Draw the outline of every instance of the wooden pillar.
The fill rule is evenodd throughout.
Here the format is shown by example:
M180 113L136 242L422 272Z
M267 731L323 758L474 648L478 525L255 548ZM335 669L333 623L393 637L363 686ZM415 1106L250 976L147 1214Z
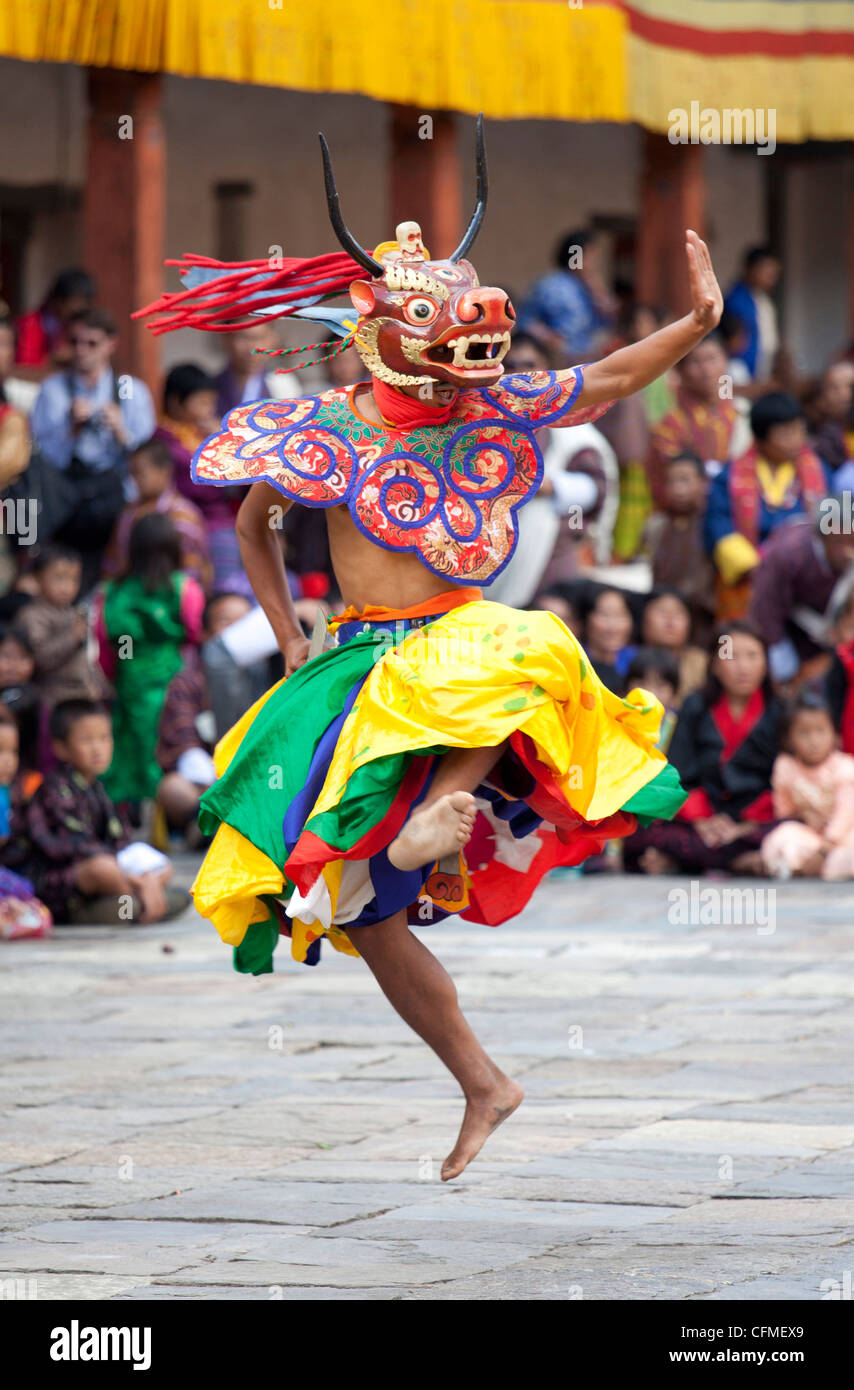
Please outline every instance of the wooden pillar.
M130 313L157 298L163 289L165 198L165 142L161 111L161 76L91 67L88 73L89 112L83 222L84 265L98 278L98 302L115 315L120 339L116 361L119 370L141 377L153 391L158 388L160 371L157 341L140 322L131 322Z
M393 239L395 226L402 221L413 220L420 224L425 245L433 259L446 258L458 245L464 230L456 118L449 112L425 113L411 106L391 105L391 117L389 202L393 221L384 238Z
M671 144L666 136L644 131L644 164L642 178L637 255L636 297L641 302L659 305L673 314L682 314L690 310L690 295L684 248L684 233L689 227L704 237L706 194L702 146Z

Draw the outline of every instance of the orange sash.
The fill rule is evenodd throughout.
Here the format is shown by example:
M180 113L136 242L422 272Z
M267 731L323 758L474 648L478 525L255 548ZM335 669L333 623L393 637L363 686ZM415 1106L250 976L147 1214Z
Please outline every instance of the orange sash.
M328 630L333 633L343 624L355 621L390 621L444 614L461 605L480 600L482 596L482 589L475 587L461 587L442 592L407 608L395 608L372 605L367 605L360 611L351 604L342 613L330 616L327 620Z

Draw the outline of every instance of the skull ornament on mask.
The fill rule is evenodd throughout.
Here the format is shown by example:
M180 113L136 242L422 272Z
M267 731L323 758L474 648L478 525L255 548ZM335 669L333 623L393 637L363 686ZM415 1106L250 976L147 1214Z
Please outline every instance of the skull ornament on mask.
M321 136L326 187L331 222L342 245L371 275L371 280L354 280L349 294L359 316L353 343L371 375L392 386L419 386L433 381L457 388L494 385L503 374L502 360L509 349L515 314L508 295L500 288L481 286L472 264L463 258L479 230L485 210L487 186L482 120L477 121L477 199L475 211L458 249L446 260L429 260L417 222L399 223L396 242L383 244L371 256L355 240L343 220L328 147Z

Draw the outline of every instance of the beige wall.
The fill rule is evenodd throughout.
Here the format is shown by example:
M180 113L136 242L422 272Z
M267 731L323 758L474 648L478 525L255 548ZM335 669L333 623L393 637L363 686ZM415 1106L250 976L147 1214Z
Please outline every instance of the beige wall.
M387 112L383 105L362 97L309 94L169 77L163 83L168 145L167 251L170 256L189 250L215 255L215 183L246 180L255 187L247 212L247 256L265 256L272 244L308 256L334 247L326 215L316 132L322 128L330 138L346 219L366 246L393 235L387 208ZM501 283L518 296L548 265L557 235L594 214L633 217L637 211L641 140L637 127L532 121L486 123L491 182L489 213L477 245L476 261L482 280ZM844 250L845 224L839 172L847 158L841 150L839 160L806 166L789 180L788 210L791 256L786 268L788 329L798 335L804 368L815 368L843 337L847 285ZM0 184L58 183L79 189L83 181L85 101L83 73L75 68L0 60ZM723 282L730 283L745 245L763 239L763 158L719 147L706 150L709 240ZM35 303L56 269L79 256L77 218L66 213L40 215L27 262L27 294ZM164 341L165 364L190 356L216 360L208 345L189 332ZM473 121L462 116L463 205L467 212L473 193Z

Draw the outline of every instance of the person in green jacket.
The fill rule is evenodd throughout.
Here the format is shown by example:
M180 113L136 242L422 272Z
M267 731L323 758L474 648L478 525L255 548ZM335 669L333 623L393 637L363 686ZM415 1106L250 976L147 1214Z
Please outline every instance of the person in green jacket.
M116 698L113 710L114 758L103 780L108 793L115 802L136 805L155 794L161 773L155 758L159 722L168 683L182 667L182 647L200 641L204 594L197 581L180 570L180 534L165 514L152 513L135 522L129 538L129 569L127 575L104 585L100 616L101 664L115 685Z

